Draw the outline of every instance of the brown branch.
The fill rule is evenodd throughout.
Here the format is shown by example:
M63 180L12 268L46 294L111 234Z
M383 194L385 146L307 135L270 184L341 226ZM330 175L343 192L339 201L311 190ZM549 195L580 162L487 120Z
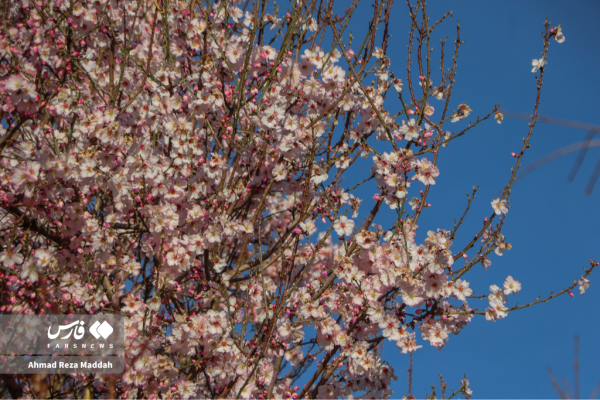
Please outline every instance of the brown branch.
M8 142L14 138L23 124L29 120L31 118L24 118L9 132L0 140L0 154L8 144Z
M27 216L20 210L15 206L9 206L4 208L4 210L17 217L21 219L22 223L19 225L24 229L26 229L35 232L60 245L67 245L68 240L63 238L59 235L55 234L40 224L38 221Z

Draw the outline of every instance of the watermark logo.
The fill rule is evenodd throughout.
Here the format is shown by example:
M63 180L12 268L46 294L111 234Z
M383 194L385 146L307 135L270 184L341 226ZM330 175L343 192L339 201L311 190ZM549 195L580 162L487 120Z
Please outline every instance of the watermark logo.
M120 356L124 355L124 343L125 339L124 326L124 316L111 314L93 315L66 315L52 314L38 315L0 314L0 374L2 374L2 355L9 356L44 356L48 355L63 356L82 356L82 361L87 361L90 356Z
M40 373L61 374L119 374L123 372L125 363L124 352L124 316L111 314L93 315L70 315L48 314L40 315L6 314L0 313L0 374L36 374Z
M106 321L105 321L101 324L97 321L90 327L89 332L97 339L101 338L106 339L112 334L113 330L112 326Z
M83 327L85 321L81 320L78 320L66 325L59 325L56 333L52 333L52 325L48 327L48 338L52 340L57 339L62 332L66 332L65 336L64 336L59 339L69 339L73 335L74 339L80 340L79 339L83 338L85 331ZM101 338L106 339L113 333L113 328L107 321L101 322L97 321L89 328L89 332L97 339Z
M74 338L78 340L82 338L85 332L83 327L84 321L78 321L80 320L74 322L67 325L59 325L57 332L54 334L51 333L52 326L48 326L48 338L52 340L57 338L63 330L64 331L69 330L68 334L67 334L59 339L69 339L71 335L75 331Z

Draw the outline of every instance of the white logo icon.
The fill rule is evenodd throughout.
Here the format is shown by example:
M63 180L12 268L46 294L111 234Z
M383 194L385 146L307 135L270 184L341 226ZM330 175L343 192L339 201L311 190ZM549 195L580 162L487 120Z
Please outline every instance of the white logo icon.
M50 333L52 326L49 326L48 331L48 338L53 340L59 336L61 331L71 328L71 329L67 335L62 337L61 339L69 339L74 330L75 331L74 338L77 339L81 339L84 334L84 330L83 326L84 322L79 320L67 325L59 325L58 331L54 334ZM111 330L112 333L112 327Z
M99 339L101 335L103 337L102 338L106 339L112 334L113 330L112 326L110 325L105 321L101 324L97 321L90 327L89 332L97 339Z

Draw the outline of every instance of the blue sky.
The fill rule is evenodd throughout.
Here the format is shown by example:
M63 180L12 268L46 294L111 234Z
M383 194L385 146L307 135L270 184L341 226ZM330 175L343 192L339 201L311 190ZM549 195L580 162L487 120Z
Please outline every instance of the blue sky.
M432 22L451 9L455 15L434 32L434 60L439 58L439 37L448 37L447 54L456 31L456 21L460 21L462 46L459 55L458 71L451 109L465 101L473 110L472 117L485 115L496 103L511 111L529 114L533 112L535 97L535 74L531 73L531 60L541 56L543 21L547 16L553 27L561 23L567 41L561 44L551 41L541 99L540 114L600 126L597 95L600 85L597 18L600 10L600 1L567 2L477 1L446 2L431 1L427 9ZM439 396L439 373L443 374L449 388L457 388L466 372L476 398L557 398L546 369L550 365L558 378L567 377L571 388L573 381L573 336L580 334L580 396L588 398L600 380L600 308L600 273L591 275L591 286L586 295L564 296L544 304L518 311L497 322L488 322L483 317L477 318L439 352L418 336L423 348L414 354L413 394L420 398L431 392L431 385L436 384ZM584 194L585 186L600 155L600 148L590 150L573 184L566 180L578 153L559 158L534 171L514 186L503 232L514 248L502 257L491 254L492 265L487 272L479 266L465 276L478 295L488 294L490 284L501 285L510 274L522 283L523 289L518 295L509 297L508 306L528 303L540 295L544 297L569 285L589 267L589 258L600 259L598 240L600 183L590 197ZM433 206L425 212L419 221L421 240L429 229L453 229L453 218L459 219L466 204L466 193L479 184L479 191L453 248L457 251L480 229L483 218L492 212L490 202L507 182L515 160L509 153L520 151L523 136L527 134L527 121L506 118L501 126L490 120L451 144L439 158L440 176L428 199ZM562 147L584 140L586 131L538 122L523 162L524 166ZM389 53L396 76L406 80L406 48L410 24L405 2L394 2ZM396 398L406 394L408 358L387 341L383 351L400 378L393 385ZM351 26L358 41L373 12L366 1L355 15ZM366 186L357 196L365 199L357 223L370 211L375 188ZM375 222L384 224L395 217L395 212L382 210ZM348 186L369 176L366 170L364 176L354 176L343 183ZM487 301L471 300L470 306L485 309ZM445 128L458 130L467 124L456 123ZM440 81L438 72L433 75L435 85ZM442 103L432 99L432 105L441 108Z

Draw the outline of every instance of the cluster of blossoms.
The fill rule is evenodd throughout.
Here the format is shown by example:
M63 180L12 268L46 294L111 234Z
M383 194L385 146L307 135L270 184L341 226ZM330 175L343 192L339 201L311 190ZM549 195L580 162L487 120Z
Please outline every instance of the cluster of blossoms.
M517 294L521 289L521 284L510 276L508 276L504 284L502 289L495 285L490 286L490 290L491 294L487 297L491 306L486 309L486 319L494 321L503 318L507 316L507 307L504 305L507 301L507 294Z
M427 205L425 193L411 200L412 215L404 207L412 183L428 190L441 174L436 165L438 150L477 124L455 133L442 131L444 121L458 122L472 111L465 103L433 123L434 108L426 100L449 102L455 76L447 74L436 88L428 76L420 80L422 95L417 96L408 76L409 98L401 117L383 109L391 85L402 100L403 82L392 75L384 47L374 48L375 30L358 52L342 44L337 26L350 19L353 8L330 24L316 18L323 11L301 0L286 14L268 14L263 2L127 1L24 0L7 3L0 40L1 152L0 192L1 222L0 312L18 314L69 313L117 313L126 315L126 371L119 377L69 375L48 390L77 394L85 387L99 396L165 398L349 397L360 391L370 397L390 397L394 372L378 350L386 338L404 354L418 350L416 330L433 346L443 347L451 333L458 334L478 312L493 320L506 315L506 294L519 292L520 284L508 277L503 291L493 285L489 311L476 312L467 302L474 291L460 277L478 262L488 267L487 253L509 249L498 229L491 227L494 214L507 214L507 197L492 203L495 212L478 235L487 245L459 273L451 267L467 251L451 252L456 231L431 230L423 243L416 243L417 219ZM372 176L378 184L374 207L363 225L355 223L362 201L339 182L360 156L373 159ZM383 203L400 214L397 222L385 229L371 224ZM314 42L328 29L333 30L334 46L330 52ZM302 390L293 383L314 363L319 367ZM370 145L371 136L394 148L382 154ZM28 395L36 388L24 383L17 395ZM365 87L366 76L376 76L372 84ZM583 278L580 292L590 283ZM341 237L334 243L333 230Z

